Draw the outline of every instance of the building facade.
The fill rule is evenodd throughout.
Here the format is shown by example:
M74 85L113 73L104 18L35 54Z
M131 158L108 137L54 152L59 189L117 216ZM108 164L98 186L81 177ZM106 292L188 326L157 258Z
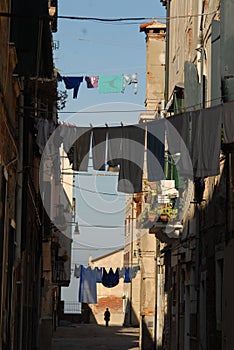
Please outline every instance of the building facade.
M53 330L56 325L56 316L60 285L69 285L70 275L69 269L66 278L58 279L58 274L54 274L55 266L64 256L63 248L65 244L69 256L70 242L60 239L59 250L54 242L55 230L49 214L46 210L40 189L40 175L39 171L44 147L47 140L40 139L40 132L45 125L51 125L55 128L58 124L57 115L57 83L54 71L52 45L52 32L56 30L57 1L51 1L47 2L39 0L32 3L28 0L23 2L3 0L0 5L0 38L2 54L0 60L0 165L0 277L1 284L0 299L0 349L49 349ZM58 183L61 179L55 178L56 172L52 171L49 183L48 193L52 194L53 183Z
M160 321L158 320L157 303L158 283L157 279L158 261L158 248L160 243L154 234L150 235L148 229L152 227L155 217L155 212L150 209L149 198L154 197L156 183L150 183L147 179L147 152L145 152L143 175L142 193L138 193L127 197L125 223L125 264L131 266L139 264L140 268L138 279L132 281L128 294L131 307L131 313L129 319L129 324L139 324L140 330L140 349L145 350L152 349L156 344L157 325ZM146 50L146 97L145 101L146 111L140 114L139 119L139 123L143 123L153 121L160 118L164 105L164 86L165 64L165 46L166 24L156 21L140 25L140 32L145 32ZM135 295L132 291L135 291Z
M121 326L124 324L126 315L125 314L125 308L126 299L124 296L124 287L123 278L119 278L119 283L115 287L109 288L105 287L102 283L97 283L97 304L88 304L92 312L90 319L90 323L94 322L101 325L105 325L104 317L104 313L107 307L111 314L110 321L110 325L116 325ZM120 249L95 259L90 259L89 266L93 269L96 267L101 268L105 268L107 272L111 267L115 273L117 268L121 269L123 266L123 249Z
M164 303L165 309L162 333L157 335L157 349L231 349L233 345L233 321L232 316L233 304L230 294L232 287L231 270L234 262L231 256L233 250L232 197L232 143L225 144L220 140L221 145L220 160L220 176L193 177L192 193L182 223L180 234L172 239L156 225L149 231L157 236L161 242L166 242L165 246L160 249L160 263L163 268L163 292L157 300L157 306ZM167 33L165 91L165 117L169 118L174 115L183 114L187 112L204 110L216 106L223 106L233 100L233 87L232 83L233 65L232 51L233 31L230 17L233 10L233 1L186 1L185 5L179 1L161 1L167 10Z

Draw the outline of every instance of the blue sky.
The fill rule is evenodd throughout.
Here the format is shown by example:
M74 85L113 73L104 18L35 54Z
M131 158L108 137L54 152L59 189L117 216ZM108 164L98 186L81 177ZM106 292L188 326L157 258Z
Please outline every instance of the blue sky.
M93 0L82 1L78 0L60 0L59 5L59 15L66 16L79 16L104 18L143 17L148 19L144 21L108 23L102 23L91 21L82 21L63 19L58 19L58 32L54 34L54 40L59 43L59 49L54 51L54 59L56 68L62 76L109 75L116 75L138 73L138 94L133 94L133 86L127 86L124 94L101 94L95 89L87 89L85 82L81 85L77 99L72 99L72 91L68 89L68 97L66 108L59 115L60 120L65 120L80 126L92 124L94 126L104 126L106 122L110 125L119 125L122 121L124 125L137 123L140 112L144 110L146 69L146 53L145 34L139 32L140 24L150 22L153 17L165 17L165 9L158 0L138 1L129 0L111 1L101 0L97 2ZM117 177L105 176L80 175L75 177L77 189L77 210L80 227L80 235L73 238L77 243L73 244L73 251L72 266L76 263L87 264L89 253L94 257L104 254L109 247L117 247L123 243L124 198L123 194L117 194ZM113 225L120 226L113 229L101 228L96 225ZM62 81L59 85L59 89L66 90ZM97 250L87 250L89 246L95 246ZM85 225L94 225L91 229ZM111 193L107 195L101 193ZM106 249L98 249L102 247Z

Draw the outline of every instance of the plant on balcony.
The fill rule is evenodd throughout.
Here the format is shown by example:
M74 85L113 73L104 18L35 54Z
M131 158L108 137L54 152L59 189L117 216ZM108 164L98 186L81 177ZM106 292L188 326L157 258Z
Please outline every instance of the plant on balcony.
M161 221L166 222L176 219L176 218L178 214L178 209L172 207L172 205L171 204L167 205L169 204L158 207L157 212L158 215Z

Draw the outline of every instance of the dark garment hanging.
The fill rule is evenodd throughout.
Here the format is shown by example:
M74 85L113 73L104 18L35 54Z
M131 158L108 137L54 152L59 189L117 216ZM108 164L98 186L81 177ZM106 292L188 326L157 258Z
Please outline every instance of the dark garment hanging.
M224 142L225 143L233 143L234 141L234 131L233 133L234 127L234 102L230 102L223 104L222 108L223 120Z
M80 85L83 81L83 76L77 77L66 77L64 76L62 77L66 87L66 89L74 89L73 94L73 98L77 98L78 94L78 92Z
M108 273L104 267L103 270L102 283L105 287L110 288L114 287L119 284L119 269L117 268L115 273L111 267Z
M98 84L99 76L85 76L85 80L86 82L87 88L98 88Z
M91 137L91 128L85 127L81 128L81 127L77 128L76 129L76 140L71 149L69 152L70 156L72 154L73 159L71 160L69 156L69 159L72 164L72 169L76 171L87 171L88 169L89 156Z
M93 168L96 170L105 171L105 165L106 145L106 136L107 130L106 126L105 128L95 128L93 129L92 138L92 150L93 164Z
M124 284L125 283L130 283L131 282L130 273L130 267L125 267Z
M83 265L81 265L80 276L80 280L78 296L78 302L84 303L97 304L97 295L96 276L96 270L91 268L89 265L86 269Z
M116 127L108 128L108 142L107 159L107 163L109 166L114 168L118 166L120 162L121 153L122 147L123 127L122 126L120 127Z
M165 159L164 161L165 149L165 119L160 119L146 124L147 128L147 163L148 181L153 182L161 180L165 178L164 171L164 165Z
M120 168L118 186L118 191L126 193L138 193L142 191L142 183L143 167L145 147L145 125L135 125L127 126L123 128L123 132L122 149L120 163Z
M192 160L194 172L195 177L201 177L215 176L220 173L220 159L221 137L221 133L222 111L221 106L216 106L211 108L203 109L193 113L192 120Z
M64 151L68 154L69 151L72 146L77 139L77 128L74 126L70 126L61 124L59 127L60 134L63 140L63 147Z
M192 179L193 175L193 167L191 157L191 122L192 114L197 112L187 112L182 114L181 114L165 119L165 124L167 137L168 149L169 154L171 155L178 170L180 176L186 176Z

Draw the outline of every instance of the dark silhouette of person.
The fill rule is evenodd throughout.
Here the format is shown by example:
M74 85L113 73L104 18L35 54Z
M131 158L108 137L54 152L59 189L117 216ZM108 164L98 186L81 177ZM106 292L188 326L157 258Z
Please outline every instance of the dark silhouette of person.
M110 312L108 308L106 308L106 311L104 313L104 319L106 323L106 327L108 327L108 324L110 320Z

